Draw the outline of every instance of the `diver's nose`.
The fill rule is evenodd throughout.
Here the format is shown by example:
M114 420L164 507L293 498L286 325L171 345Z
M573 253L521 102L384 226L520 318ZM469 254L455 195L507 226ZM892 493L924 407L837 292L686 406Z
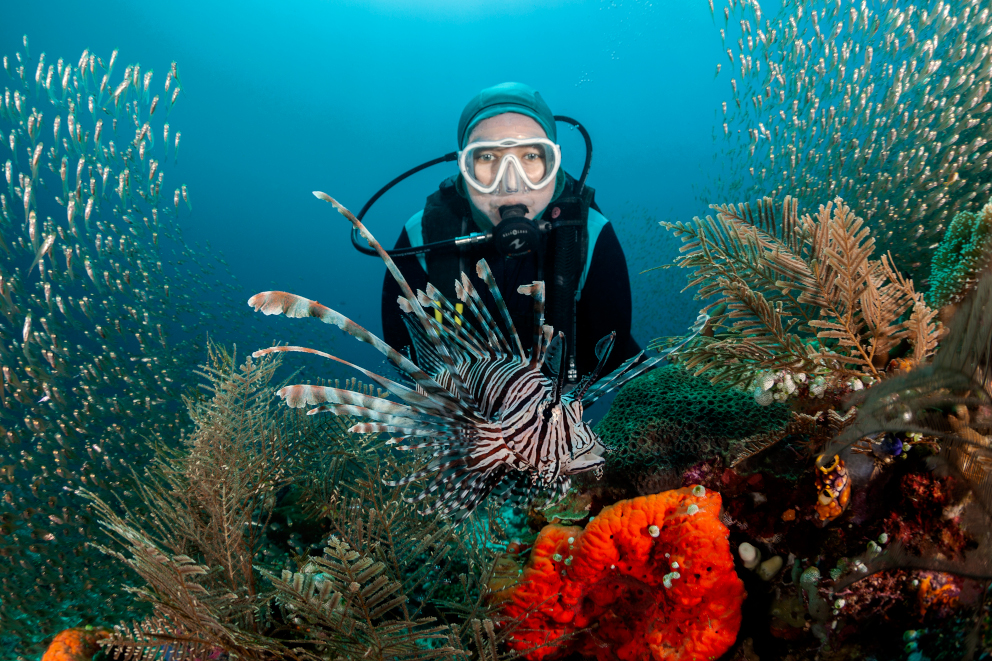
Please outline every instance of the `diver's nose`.
M516 164L510 161L503 177L503 187L505 193L516 193L520 192L520 183L518 174Z

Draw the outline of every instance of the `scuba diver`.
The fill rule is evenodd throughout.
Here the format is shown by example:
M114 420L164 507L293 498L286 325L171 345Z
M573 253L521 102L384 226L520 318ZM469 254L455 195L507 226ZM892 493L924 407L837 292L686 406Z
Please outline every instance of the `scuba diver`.
M555 117L537 90L521 83L505 83L482 90L463 110L457 128L458 150L401 175L373 197L362 211L359 218L382 193L403 178L432 164L457 158L460 173L443 181L421 210L409 219L390 254L414 291L432 283L451 301L457 301L453 285L461 272L467 273L495 318L500 318L486 286L476 275L475 263L485 257L518 331L533 327L533 300L516 289L539 279L546 282L546 323L565 333L566 379L573 384L597 365L596 346L599 340L616 330L616 342L602 374L609 373L641 350L631 336L631 293L626 261L615 232L594 201L594 190L584 184L591 157L591 140L578 122L566 117L556 118L576 125L586 139L586 163L578 182L563 171ZM387 272L382 295L383 339L391 346L402 349L412 344L396 301L401 289ZM532 333L519 332L525 350L531 349Z

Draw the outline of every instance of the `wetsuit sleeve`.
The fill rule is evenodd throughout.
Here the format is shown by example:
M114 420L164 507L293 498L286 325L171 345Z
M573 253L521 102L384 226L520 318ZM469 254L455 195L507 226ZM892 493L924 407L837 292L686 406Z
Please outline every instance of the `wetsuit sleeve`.
M401 289L387 269L384 279L381 308L383 336L383 340L392 347L401 350L412 343L402 319L397 299L401 294ZM395 258L394 261L413 291L426 290L427 280L427 275L415 256ZM408 248L411 244L405 227L393 248L397 249Z
M607 223L600 232L593 252L587 277L577 305L577 318L579 342L577 354L580 373L589 373L596 365L595 346L599 340L613 331L617 332L617 340L603 374L608 373L641 350L631 334L632 302L629 276L625 256L611 224Z

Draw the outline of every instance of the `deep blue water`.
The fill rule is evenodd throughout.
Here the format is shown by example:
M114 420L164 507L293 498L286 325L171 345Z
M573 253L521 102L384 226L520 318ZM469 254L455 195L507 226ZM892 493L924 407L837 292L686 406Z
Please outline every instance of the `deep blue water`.
M686 220L707 210L693 191L714 176L716 110L730 95L726 73L715 81L713 73L723 51L707 2L675 0L544 0L539 7L522 0L354 1L278 3L181 1L165 3L8 2L0 26L0 51L11 56L27 33L33 57L45 50L48 63L61 56L74 64L85 47L107 60L113 48L120 48L120 67L136 62L157 72L152 84L159 94L171 61L176 59L185 90L169 120L182 134L178 167L168 165L165 188L188 184L194 212L181 215L186 236L224 254L247 295L261 290L283 289L322 301L378 333L380 288L385 269L380 260L358 254L350 246L347 222L310 192L325 190L356 212L381 185L409 167L455 149L455 127L463 105L480 89L507 80L523 81L539 89L555 113L577 117L590 131L595 148L589 183L597 189L597 201L616 227L628 256L635 297L635 336L642 344L656 336L682 333L700 306L680 291L685 277L676 268L638 276L643 269L672 260L676 242L653 220ZM392 245L404 222L455 166L449 163L418 174L385 196L365 219L383 244ZM584 150L579 134L559 124L566 169L578 175ZM348 339L335 341L335 352L371 366L380 359ZM256 322L246 305L244 324Z

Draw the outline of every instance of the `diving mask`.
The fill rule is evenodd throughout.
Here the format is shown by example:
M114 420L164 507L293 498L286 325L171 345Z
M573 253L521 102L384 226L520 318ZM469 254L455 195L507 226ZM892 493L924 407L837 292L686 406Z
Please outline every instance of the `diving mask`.
M511 194L541 189L554 181L561 162L560 147L547 138L508 139L493 141L481 141L470 143L458 155L459 168L466 182L479 192L485 194Z

